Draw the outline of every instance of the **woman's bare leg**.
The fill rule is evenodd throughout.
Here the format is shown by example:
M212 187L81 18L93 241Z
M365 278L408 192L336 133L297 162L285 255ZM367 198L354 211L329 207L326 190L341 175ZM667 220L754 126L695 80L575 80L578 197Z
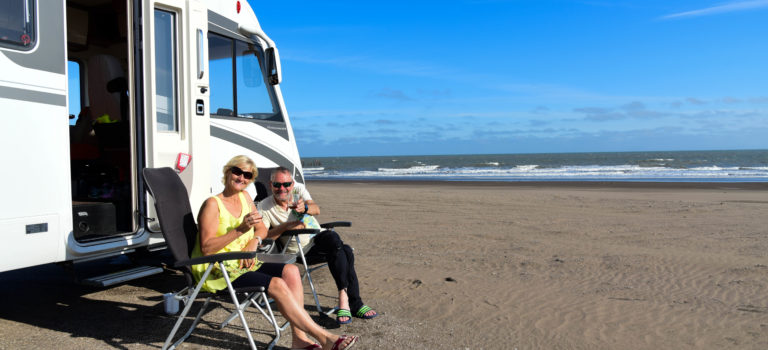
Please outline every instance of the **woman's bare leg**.
M303 303L298 303L294 295L296 290L296 284L301 285L301 278L295 265L285 265L290 267L284 268L284 273L283 278L273 277L270 282L268 292L269 296L273 298L277 304L278 308L283 315L291 324L293 340L292 347L302 347L312 344L311 340L307 337L307 333L318 341L322 345L323 349L330 349L340 337L329 332L315 323L303 307ZM351 342L352 338L348 338L343 342L342 350ZM303 289L299 287L300 294L299 299L303 300Z
M306 312L303 308L304 302L304 296L302 283L300 273L298 267L292 264L286 264L282 273L282 278L290 292L293 298L293 301L302 308L302 312L306 314ZM305 332L300 329L291 321L292 337L292 348L301 348L314 343L307 336Z

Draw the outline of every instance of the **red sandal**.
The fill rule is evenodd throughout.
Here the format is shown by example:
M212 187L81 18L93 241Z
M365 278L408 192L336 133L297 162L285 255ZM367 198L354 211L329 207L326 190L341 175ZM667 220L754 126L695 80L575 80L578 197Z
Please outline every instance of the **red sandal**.
M337 341L336 341L331 349L332 350L343 350L351 348L359 339L359 337L355 336L341 335ZM351 341L343 348L339 348L346 339L351 339Z

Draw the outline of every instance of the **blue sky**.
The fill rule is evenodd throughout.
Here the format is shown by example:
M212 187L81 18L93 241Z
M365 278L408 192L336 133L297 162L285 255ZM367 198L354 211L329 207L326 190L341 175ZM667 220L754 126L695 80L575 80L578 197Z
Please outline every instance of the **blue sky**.
M583 0L371 1L251 1L265 31L277 44L282 58L282 90L302 156L574 152L665 150L768 149L768 0L734 1Z

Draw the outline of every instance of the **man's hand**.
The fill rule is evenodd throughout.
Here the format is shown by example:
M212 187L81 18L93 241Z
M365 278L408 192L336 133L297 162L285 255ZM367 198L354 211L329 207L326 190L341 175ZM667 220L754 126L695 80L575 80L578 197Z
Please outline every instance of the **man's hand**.
M303 213L305 214L306 212L304 208L305 208L305 203L303 199L301 198L300 197L297 203L296 202L295 210L299 213Z
M295 230L302 229L306 228L303 222L299 221L289 221L285 223L284 223L286 232L287 231L290 230Z

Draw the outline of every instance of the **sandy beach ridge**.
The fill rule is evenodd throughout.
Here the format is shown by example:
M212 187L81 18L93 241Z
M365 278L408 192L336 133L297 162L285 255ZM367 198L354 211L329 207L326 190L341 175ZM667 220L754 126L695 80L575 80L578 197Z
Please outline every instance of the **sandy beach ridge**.
M768 349L768 188L766 183L450 182L312 181L307 185L322 209L320 222L347 220L354 226L338 230L355 249L363 299L382 314L374 320L355 319L351 325L338 327L330 320L317 319L336 332L363 335L359 349L741 349ZM173 271L106 289L95 289L75 284L55 266L48 266L0 274L5 286L0 291L0 349L38 348L145 349L160 347L173 321L162 313L161 295L184 283ZM225 306L204 315L204 321L181 349L246 348L246 343L238 323L219 332L215 325L229 313ZM322 305L334 305L333 281L324 269L316 277ZM249 317L259 347L268 342L269 328L252 313Z

